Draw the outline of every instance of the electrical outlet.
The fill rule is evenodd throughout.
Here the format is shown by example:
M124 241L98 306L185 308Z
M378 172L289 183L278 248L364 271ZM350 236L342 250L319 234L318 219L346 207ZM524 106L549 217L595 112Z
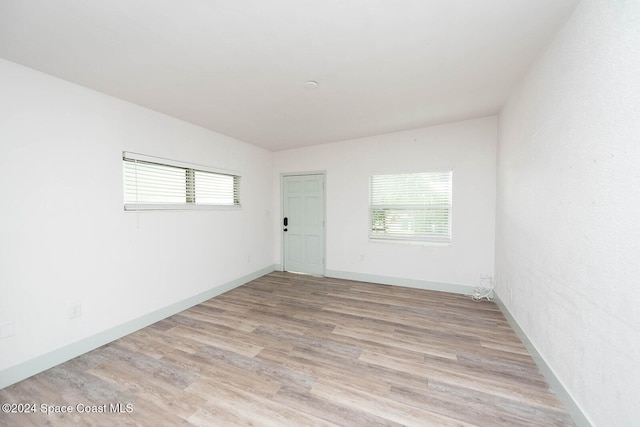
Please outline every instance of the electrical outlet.
M1 339L8 338L15 335L15 322L11 321L7 322L2 322L0 325L0 337Z
M82 314L82 307L80 302L76 302L69 305L68 310L68 318L70 319L80 317Z

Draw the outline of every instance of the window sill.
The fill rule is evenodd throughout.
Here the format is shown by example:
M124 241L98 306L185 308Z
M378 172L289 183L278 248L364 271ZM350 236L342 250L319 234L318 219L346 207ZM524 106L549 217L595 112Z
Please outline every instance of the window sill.
M218 210L237 210L241 209L242 205L206 205L184 204L142 204L138 205L134 204L124 204L124 212L154 211L195 211Z
M452 242L446 242L424 241L410 240L387 238L375 238L369 237L369 243L395 244L396 245L422 246L433 247L440 247L444 248L452 246Z

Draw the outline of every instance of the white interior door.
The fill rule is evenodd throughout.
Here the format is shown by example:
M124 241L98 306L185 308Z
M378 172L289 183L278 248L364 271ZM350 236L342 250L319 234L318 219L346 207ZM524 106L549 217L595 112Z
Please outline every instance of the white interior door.
M324 275L324 175L310 175L288 176L283 177L283 219L282 223L283 237L283 270L319 275Z

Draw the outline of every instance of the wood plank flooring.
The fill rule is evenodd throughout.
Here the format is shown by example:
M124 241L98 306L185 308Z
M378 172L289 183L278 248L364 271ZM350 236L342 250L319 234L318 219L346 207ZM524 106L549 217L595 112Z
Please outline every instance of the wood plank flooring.
M0 402L36 404L35 413L0 413L0 426L140 425L145 426L184 425L221 426L565 426L574 425L523 346L495 304L453 294L275 272L0 391ZM42 404L54 406L53 411L70 405L71 413L42 414Z

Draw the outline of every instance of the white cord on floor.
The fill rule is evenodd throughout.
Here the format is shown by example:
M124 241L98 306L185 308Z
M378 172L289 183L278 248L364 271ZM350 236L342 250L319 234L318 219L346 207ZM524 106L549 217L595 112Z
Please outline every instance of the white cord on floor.
M486 298L490 302L495 286L495 282L493 278L487 276L480 279L480 285L474 289L474 293L471 298L475 301L480 301Z

